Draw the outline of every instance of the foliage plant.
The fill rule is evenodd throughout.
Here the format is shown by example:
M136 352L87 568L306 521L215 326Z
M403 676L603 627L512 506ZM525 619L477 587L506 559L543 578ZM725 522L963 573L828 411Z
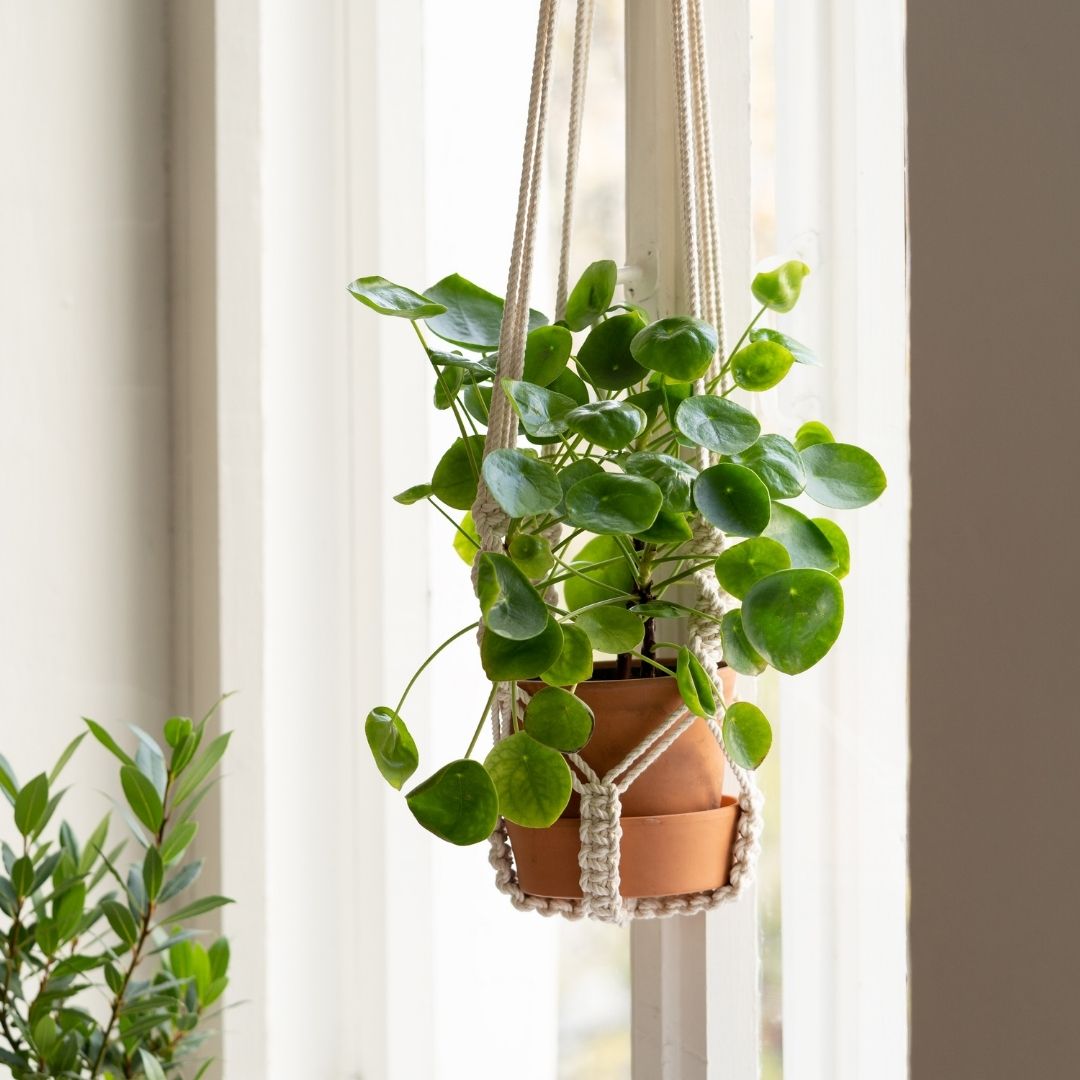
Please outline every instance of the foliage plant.
M0 756L0 788L11 808L2 835L3 874L0 878L0 1061L15 1078L201 1078L211 1062L198 1060L208 1021L228 983L229 945L223 937L204 947L188 922L229 902L221 896L192 896L203 863L184 858L199 829L194 814L214 781L213 773L228 745L229 734L204 740L209 715L198 723L176 716L164 724L164 747L148 733L133 727L135 745L129 754L104 727L90 719L51 769L20 785L10 764ZM82 842L66 820L49 832L66 790L57 786L63 771L88 732L117 759L124 802L119 808L130 836L114 843L109 813Z
M379 706L368 714L364 730L377 767L392 786L400 790L420 764L402 709L417 677L451 642L484 624L480 660L493 689L463 757L439 768L405 795L412 813L425 828L456 845L479 842L491 832L500 814L521 825L546 828L564 811L572 781L563 753L581 749L590 737L594 716L572 689L594 675L594 653L615 655L617 677L674 676L688 710L720 721L727 751L740 764L756 769L771 747L771 725L756 705L718 701L710 677L687 648L657 640L656 621L704 617L719 622L725 664L747 676L771 668L793 676L821 661L840 633L850 548L838 523L792 505L801 495L833 511L872 503L886 487L885 473L869 452L840 440L818 419L803 424L791 437L768 432L733 392L764 393L817 357L809 347L760 323L767 312L784 315L796 305L809 267L796 260L755 276L750 289L760 307L715 376L705 381L719 344L715 328L698 319L678 315L653 321L635 305L615 302L616 265L605 260L590 265L567 299L564 319L552 324L535 310L530 317L522 380L498 379L496 369L503 301L455 273L421 293L374 276L352 282L352 296L378 313L410 322L434 375L433 407L452 413L459 435L436 462L431 478L394 497L402 504L427 502L451 523L456 550L471 566L481 545L469 512L481 478L510 521L501 550L481 553L474 578L480 617L439 646L421 665L395 707ZM521 712L512 693L514 731L479 762L471 756L499 684L534 679L545 683ZM676 588L711 565L723 589L739 603L719 620L688 605ZM493 394L508 395L525 447L483 453L485 424ZM728 543L716 559L695 554L694 534L708 525L724 533ZM716 463L696 468L701 447Z

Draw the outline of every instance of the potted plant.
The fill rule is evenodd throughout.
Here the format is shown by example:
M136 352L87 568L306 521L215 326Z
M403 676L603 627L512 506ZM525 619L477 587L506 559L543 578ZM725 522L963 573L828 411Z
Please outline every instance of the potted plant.
M203 863L184 858L199 828L194 814L214 780L211 775L229 743L227 733L203 744L208 716L198 723L176 716L164 725L164 747L148 733L133 727L137 745L129 755L103 726L86 719L88 731L120 761L119 778L126 805L120 807L134 841L132 860L128 840L112 841L109 815L82 841L66 821L51 830L65 790L56 785L87 731L70 743L52 769L20 785L10 764L0 755L0 789L12 810L3 832L0 884L0 1061L14 1077L125 1078L203 1077L211 1061L200 1060L199 1049L208 1036L206 1025L228 983L229 945L222 937L204 947L190 921L230 901L218 896L191 897Z
M623 795L622 894L644 896L682 893L723 884L737 809L722 791L724 761L713 732L719 733L730 761L747 770L758 767L771 747L771 725L758 707L735 699L733 675L755 676L769 667L794 676L820 661L840 634L849 551L843 531L832 519L797 510L791 501L804 496L832 511L862 507L883 493L885 474L870 453L835 438L820 420L803 424L791 437L763 433L758 419L732 392L766 393L799 366L818 363L810 348L760 323L766 312L785 314L796 304L808 267L794 260L756 276L750 286L760 309L717 370L717 331L700 319L678 316L652 320L635 305L615 302L616 266L606 260L591 265L571 292L559 323L532 311L521 380L499 379L496 365L503 301L456 274L419 293L374 276L353 281L349 291L367 307L410 322L433 373L434 407L452 413L460 434L435 465L431 478L395 496L399 503L427 503L449 522L455 548L473 568L478 616L425 658L396 705L372 708L364 727L376 765L389 784L400 790L419 766L419 753L406 723L408 693L419 675L453 641L481 629L480 662L492 688L464 756L437 769L404 796L418 823L452 844L471 844L488 837L502 816L509 824L521 885L528 894L579 896L576 774L607 771L671 713L697 717ZM525 448L485 450L484 431L494 393L508 395ZM500 542L485 551L470 512L479 488L505 515ZM499 688L509 688L509 728L481 761L473 755ZM697 608L681 588L710 570L729 599L727 610ZM720 672L706 671L686 639L718 634L724 659Z

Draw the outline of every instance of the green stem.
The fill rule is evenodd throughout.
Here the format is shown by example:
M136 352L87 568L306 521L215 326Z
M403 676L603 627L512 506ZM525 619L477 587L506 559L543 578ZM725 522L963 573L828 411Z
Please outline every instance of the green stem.
M425 339L415 321L409 320L411 325L425 351L427 357L446 396L463 441L473 474L478 480L480 476L480 468L474 457L468 433L462 420L454 397L450 395L442 374L439 368L432 359Z
M767 309L766 305L762 305L732 349L730 355L722 367L720 372L705 388L711 394L730 366L731 357L735 355L746 340L761 317Z
M709 560L674 575L655 584L655 589L658 595L661 590L665 589L676 582L706 569L713 564L714 560Z
M430 503L469 543L479 550L481 545L460 526L444 509L437 504L431 496L428 496L426 501Z
M414 673L406 686L396 707L394 712L400 712L411 690L424 670L433 662L435 658L451 644L465 634L479 626L479 620L459 630L443 642L431 653Z
M471 756L492 706L497 690L498 684L493 682L491 691L464 756L467 760Z
M649 664L653 667L670 676L675 677L676 673L664 665L638 651L631 651L631 655ZM657 643L657 647L665 646L669 643Z

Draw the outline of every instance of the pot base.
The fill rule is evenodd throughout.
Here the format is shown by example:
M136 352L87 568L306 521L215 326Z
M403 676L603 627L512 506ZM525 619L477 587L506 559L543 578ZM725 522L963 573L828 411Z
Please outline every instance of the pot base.
M650 898L714 890L728 883L739 814L737 799L726 794L717 809L687 813L655 816L623 817L620 868L620 894L625 898ZM507 822L519 883L524 892L539 897L575 899L582 896L579 879L580 819L563 817L546 829L532 829Z

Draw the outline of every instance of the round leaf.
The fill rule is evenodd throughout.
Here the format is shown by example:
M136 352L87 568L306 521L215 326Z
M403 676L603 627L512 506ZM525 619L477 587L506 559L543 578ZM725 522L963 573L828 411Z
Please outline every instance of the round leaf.
M829 519L823 518L813 518L812 521L828 539L832 547L837 566L832 572L839 581L848 575L850 569L850 549L847 537L839 525Z
M742 599L756 582L769 575L791 567L791 559L786 549L777 541L762 536L746 540L723 551L716 560L715 569L717 580L724 590L738 599Z
M751 290L755 298L761 303L772 310L782 313L790 311L799 300L803 278L810 273L809 267L801 261L794 260L785 263L774 270L757 274L751 283Z
M700 662L686 647L681 647L678 652L676 672L676 682L684 702L689 710L698 716L705 718L715 716L716 704L713 684Z
M406 795L406 801L413 815L422 826L442 839L461 846L477 843L487 838L493 831L498 821L499 799L490 776L480 763L463 758L446 765Z
M349 291L357 300L381 314L405 318L412 320L431 318L447 311L443 305L406 287L395 284L379 276L370 276L356 279L348 287Z
M586 632L595 650L604 653L617 654L629 652L637 648L644 636L644 625L641 618L624 607L616 605L608 605L583 612L574 619L577 625Z
M593 649L591 641L585 631L571 623L562 623L561 627L562 633L562 648L558 657L550 667L540 674L540 678L546 683L553 686L571 686L587 680L593 675Z
M510 681L536 678L554 664L562 651L562 631L559 625L553 618L549 617L546 627L538 636L523 641L504 638L491 630L485 631L481 644L481 662L485 673L491 681Z
M404 783L413 774L420 763L420 755L404 720L386 705L380 705L367 714L367 718L364 722L364 734L383 780L400 792Z
M573 341L572 334L565 327L556 325L538 326L527 335L523 369L523 377L525 381L542 386L546 386L559 376L565 369L571 353Z
M694 443L719 454L734 454L745 450L757 441L761 430L760 422L749 410L728 399L705 395L700 395L687 398L679 404L675 414L675 425L679 431Z
M444 312L427 318L427 325L436 335L453 344L468 348L491 349L498 347L504 305L501 299L457 274L452 274L437 283L426 291L427 298L444 307ZM530 311L529 329L545 324L547 320L538 312Z
M573 399L529 382L504 379L502 385L526 431L531 436L544 437L557 436L566 430L566 414L573 410L577 404Z
M497 742L483 762L498 794L500 813L509 820L529 828L546 828L556 821L568 803L572 788L571 773L565 760L559 752L541 744L525 732L519 732Z
M741 349L732 357L731 368L734 381L740 387L746 390L760 392L774 387L786 376L795 359L792 353L781 345L769 340L761 340L751 343Z
M808 421L800 426L795 436L794 445L800 451L804 450L813 445L824 443L830 443L835 441L832 433L827 426L818 421Z
M601 473L580 481L572 486L566 494L567 516L573 525L600 534L636 533L646 529L655 521L663 502L663 495L658 486L643 477L621 474Z
M659 544L682 543L693 539L693 532L686 515L674 513L662 507L653 524L646 529L635 533L635 537L646 542Z
M484 436L474 435L466 439L458 438L441 458L434 471L431 484L433 494L447 505L460 510L468 510L476 498L477 488L477 477L483 453Z
M732 760L743 768L757 769L764 760L772 746L772 729L763 712L754 704L747 702L736 702L727 709L723 720L722 733L725 746Z
M680 381L691 382L703 376L709 367L718 348L718 339L715 329L701 320L683 316L676 316L659 320L640 330L631 344L632 357L641 365Z
M436 409L444 411L450 408L451 404L457 400L458 393L465 379L465 371L457 366L442 369L437 373L433 396L433 403Z
M586 543L570 565L582 575L568 578L564 583L564 594L567 607L572 610L630 593L635 589L635 579L619 542L612 536L598 536Z
M476 589L485 625L503 638L520 641L536 637L545 629L549 615L546 604L523 572L507 555L485 551L478 559Z
M583 404L589 401L589 391L587 385L577 373L567 368L554 380L549 384L548 389L568 397L578 404Z
M766 536L781 543L790 555L792 568L815 568L831 572L836 569L837 561L830 541L819 527L799 511L782 503L773 503L770 523L765 532Z
M791 569L774 574L754 584L743 602L742 619L747 638L756 651L778 670L793 675L808 669L825 656L838 637L843 619L843 595L841 587L833 575L817 569Z
M693 483L699 471L688 463L670 455L643 451L630 454L622 463L627 473L645 477L657 485L663 494L665 509L675 513L686 513L693 509L692 494Z
M866 451L853 445L833 442L813 445L801 453L807 473L806 492L816 501L828 507L846 509L862 507L876 500L886 488L886 477L881 467L874 457Z
M813 351L809 347L778 331L766 328L757 328L750 333L750 340L754 342L764 340L774 342L788 350L793 356L795 361L805 365L820 366L821 362Z
M737 673L749 676L755 676L766 670L766 662L752 646L746 636L742 621L742 611L738 609L725 613L721 625L721 636L724 659L725 663Z
M466 410L478 423L486 426L490 412L493 391L492 386L469 383L465 387L462 393L461 400Z
M702 471L694 485L695 504L706 520L726 533L739 536L757 536L766 528L770 521L771 502L767 488L756 474L741 465L722 463Z
M763 482L773 498L793 498L802 492L805 486L805 471L801 457L795 447L781 435L763 435L749 448L736 456L734 460L755 472Z
M562 489L553 468L545 462L519 450L501 449L490 452L483 460L484 480L493 497L512 519L540 514L555 508L562 500Z
M582 405L565 414L565 421L570 430L585 437L588 441L609 450L617 450L625 448L644 430L647 422L646 414L638 406L615 400L603 400Z
M466 512L454 533L453 546L454 550L465 563L471 566L481 545L479 535L472 517L471 512Z
M550 543L545 537L526 533L518 533L510 541L507 548L509 554L514 563L531 579L538 579L547 573L554 564Z
M595 386L602 389L618 391L642 381L647 377L648 371L635 361L631 352L631 343L646 324L639 314L631 312L609 318L594 326L579 349L577 361Z
M570 330L577 331L584 330L598 319L611 305L617 281L617 267L615 261L602 260L590 264L572 290L567 299L563 318Z
M398 494L393 496L394 501L402 505L412 505L425 499L432 494L433 490L430 484L417 484L406 489Z
M565 515L565 494L574 484L588 477L598 475L604 471L598 462L590 458L581 458L569 464L557 473L564 497L556 511L561 515Z
M524 720L526 732L540 743L563 752L575 752L583 748L592 736L594 717L591 708L580 698L564 689L548 686L533 695L526 706Z

